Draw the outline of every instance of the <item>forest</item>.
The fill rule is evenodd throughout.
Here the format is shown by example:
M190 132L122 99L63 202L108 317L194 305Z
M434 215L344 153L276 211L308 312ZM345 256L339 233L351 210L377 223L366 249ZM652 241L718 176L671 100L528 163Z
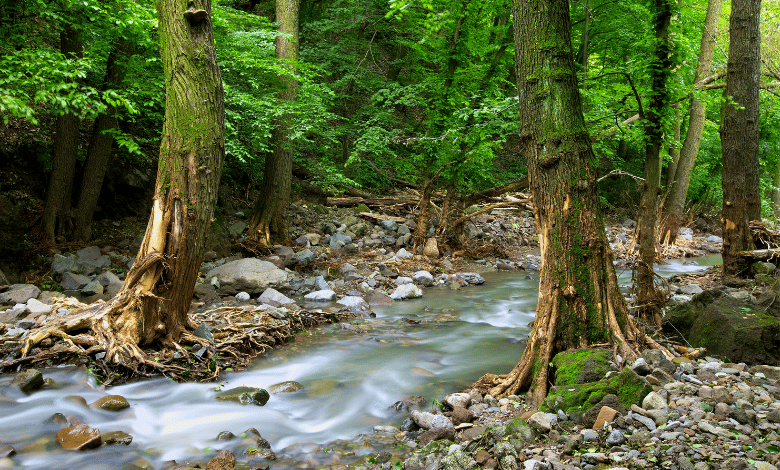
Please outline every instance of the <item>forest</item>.
M0 211L8 226L0 236L0 291L9 295L22 284L61 292L66 281L53 265L139 229L132 260L118 270L116 291L86 303L60 303L58 318L20 315L4 325L3 372L80 359L105 384L160 374L179 381L219 380L221 372L248 366L251 359L292 338L293 331L367 314L363 307L267 316L264 333L247 326L240 292L228 292L211 273L233 262L276 260L291 276L348 271L345 254L379 259L370 238L400 249L388 262L408 256L411 264L389 276L384 262L372 276L397 283L418 268L410 282L433 286L421 272L441 273L441 284L481 284L471 272L453 272L452 261L485 263L485 253L510 270L529 268L509 252L522 246L538 257L538 300L518 363L506 374L485 373L471 384L481 399L519 400L536 413L522 416L536 432L551 432L538 415L551 407L565 366L556 359L580 348L609 351L615 374L646 361L658 370L682 357L694 359L707 348L674 343L657 334L665 328L672 288L655 270L666 258L690 255L690 229L716 233L723 264L713 276L723 285L743 288L754 279L772 292L780 242L775 226L780 213L780 10L777 0L652 0L507 0L273 1L149 0L10 0L0 5ZM377 224L370 235L343 217L323 225L331 251L305 254L322 235L304 230L307 217L353 207L355 214ZM476 236L475 220L495 221L495 208L533 216L532 229L520 230L517 220L501 225L501 237ZM629 296L615 271L615 227L631 227L630 238L617 257L632 270ZM232 305L198 312L204 289ZM669 371L643 383L663 388L681 365L677 360ZM225 328L214 336L201 330L208 316ZM368 277L347 275L369 296ZM491 452L497 466L505 457L497 444ZM426 430L419 411L409 409L415 423ZM290 299L276 292L274 309ZM448 394L452 420L459 407ZM8 305L4 318L21 305ZM404 299L397 289L389 298Z

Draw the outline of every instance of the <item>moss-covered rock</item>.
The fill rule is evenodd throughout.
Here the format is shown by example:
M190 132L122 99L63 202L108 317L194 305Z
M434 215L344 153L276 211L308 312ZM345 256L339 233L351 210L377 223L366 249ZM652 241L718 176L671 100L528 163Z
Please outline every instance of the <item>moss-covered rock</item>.
M223 391L218 393L215 398L221 401L233 401L244 405L247 404L254 404L258 406L264 406L270 398L269 393L264 389L243 386Z
M604 378L606 374L610 369L609 362L612 358L612 354L610 350L602 349L575 349L560 352L553 358L552 362L555 369L555 385L561 386L587 383L599 381Z
M765 305L753 303L749 300L738 299L726 294L722 289L711 289L697 295L689 302L675 307L667 315L664 324L664 331L669 334L683 336L693 347L705 347L710 354L726 357L733 362L744 362L750 364L775 364L780 362L780 320L773 309L774 302L770 302Z
M626 408L634 404L640 404L643 398L652 391L652 387L644 379L628 368L624 368L618 375L595 382L581 384L559 385L551 387L547 397L540 409L546 411L552 411L563 410L567 415L582 414L609 394L615 394Z

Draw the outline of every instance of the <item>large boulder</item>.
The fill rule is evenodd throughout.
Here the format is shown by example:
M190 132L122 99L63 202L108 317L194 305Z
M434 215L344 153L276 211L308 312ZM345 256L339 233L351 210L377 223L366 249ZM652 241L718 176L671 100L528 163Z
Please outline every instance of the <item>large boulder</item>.
M37 286L30 284L16 284L10 286L10 290L0 294L0 304L23 304L32 298L37 298L41 291Z
M671 335L682 335L693 347L706 347L709 354L725 357L736 363L743 362L750 364L777 364L780 360L780 318L771 298L765 303L757 303L729 295L722 289L711 289L695 296L690 302L673 307L665 318L664 331Z
M246 258L226 263L211 270L206 275L207 280L216 277L220 285L218 290L219 294L234 294L243 291L253 294L259 294L267 288L280 286L288 281L288 274L271 263L254 258Z

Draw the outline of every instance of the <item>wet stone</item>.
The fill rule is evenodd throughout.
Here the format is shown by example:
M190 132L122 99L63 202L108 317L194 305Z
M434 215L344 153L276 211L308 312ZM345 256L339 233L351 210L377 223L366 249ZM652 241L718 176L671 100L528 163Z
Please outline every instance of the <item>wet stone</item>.
M232 401L243 405L248 404L254 404L258 406L264 406L270 397L269 393L265 390L260 388L246 387L237 387L237 388L226 390L218 393L215 398L221 401Z
M89 405L92 408L97 408L109 411L120 411L131 407L127 400L123 397L119 395L109 395L104 397L103 397Z
M303 385L297 382L293 381L286 381L279 383L275 384L268 387L268 391L272 394L291 393L299 391L303 389Z
M105 445L128 445L132 443L133 437L127 433L120 431L101 433L101 437Z
M56 435L56 440L65 450L87 450L99 447L102 443L102 439L99 431L82 423L60 430Z
M28 369L17 374L12 381L12 383L18 386L20 390L26 394L29 394L41 388L44 384L44 379L42 373L36 369Z

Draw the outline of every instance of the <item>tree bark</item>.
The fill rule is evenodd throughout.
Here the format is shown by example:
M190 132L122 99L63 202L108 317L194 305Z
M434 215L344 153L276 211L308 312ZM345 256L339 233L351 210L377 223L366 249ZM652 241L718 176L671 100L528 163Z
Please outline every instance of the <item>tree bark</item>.
M75 217L74 240L86 242L92 238L92 219L100 194L108 162L110 158L114 139L106 131L117 127L116 109L110 105L104 113L99 114L95 120L90 143L87 149L87 155ZM109 55L105 83L103 89L108 90L118 88L124 78L124 67L123 63L130 49L129 41L121 41Z
M183 2L176 0L158 0L156 4L159 20L161 51L166 87L165 115L152 211L139 252L119 294L96 315L94 331L101 342L107 344L106 361L118 363L133 359L142 363L145 359L138 347L158 341L170 345L178 341L188 326L187 316L204 250L204 243L211 225L224 156L224 121L223 88L214 48L210 0L196 0L188 10Z
M538 228L542 258L538 304L533 328L519 362L510 373L502 376L487 374L475 385L489 391L494 396L505 396L529 389L526 399L533 406L539 405L546 395L548 384L548 364L557 351L609 342L623 358L637 357L636 342L641 340L637 328L628 316L625 301L619 292L610 248L605 234L594 171L591 162L595 161L583 116L572 52L568 0L513 0L516 63L520 109L521 154L527 157L530 186L534 200L534 215Z
M694 93L689 103L689 122L685 138L676 165L676 169L672 179L667 180L669 193L664 205L664 213L662 217L660 233L661 239L670 244L674 244L683 220L683 214L691 175L702 137L706 116L706 105ZM709 75L712 64L715 43L722 4L722 0L709 0L703 28L700 49L694 81L694 85Z
M668 96L667 84L671 71L670 57L671 49L668 32L672 13L671 0L654 0L654 26L656 42L655 56L650 66L652 83L651 98L646 109L645 134L647 138L643 188L641 196L637 229L637 238L639 242L639 259L636 265L636 282L638 289L637 317L649 324L661 326L660 312L664 303L655 289L655 273L653 267L656 256L656 228L661 176L661 150L664 139L663 115L669 101Z
M760 199L758 178L759 164L759 116L758 97L760 74L760 0L733 0L729 25L730 39L723 119L721 135L723 165L722 178L723 202L722 216L723 246L723 275L735 276L741 274L735 253L753 250L754 246L748 222L760 218Z
M287 226L287 214L290 198L292 175L292 164L293 148L291 140L291 115L285 114L279 118L272 132L273 152L266 157L263 179L258 197L250 221L250 228L247 238L248 245L268 248L277 242L288 246L290 242ZM279 32L290 37L277 36L275 41L276 58L288 67L292 67L298 56L298 20L300 0L276 0L276 21L280 23ZM297 98L298 82L294 78L278 76L279 89L277 95L281 101L294 102Z
M44 234L49 241L54 242L56 237L66 233L66 228L72 227L71 214L71 202L74 173L80 137L80 119L71 112L57 116L55 124L55 134L52 170L46 196L42 218L42 225ZM81 57L83 47L76 29L69 27L60 34L61 44L61 51L66 58L75 59Z

